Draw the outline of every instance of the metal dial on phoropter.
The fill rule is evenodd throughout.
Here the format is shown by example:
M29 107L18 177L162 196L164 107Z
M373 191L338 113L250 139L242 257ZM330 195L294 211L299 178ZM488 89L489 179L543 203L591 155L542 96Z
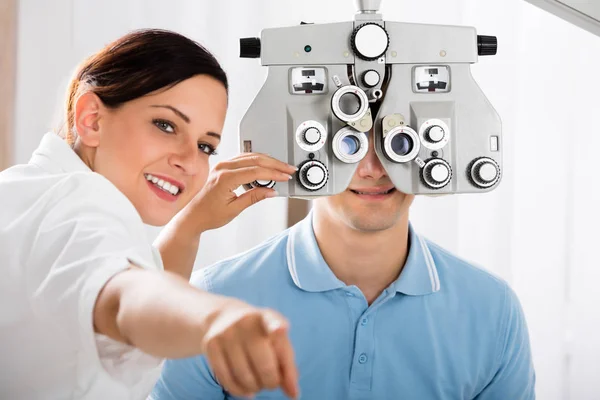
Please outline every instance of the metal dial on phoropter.
M439 119L429 119L422 124L419 129L419 136L423 146L431 150L438 150L446 146L450 139L450 130L448 125L443 121Z
M312 145L316 144L320 141L321 137L321 133L318 129L314 127L309 127L311 128L306 129L303 134L305 143Z
M452 168L445 160L438 158L433 158L426 162L421 171L421 176L424 184L432 189L440 189L448 185L452 178Z
M301 165L298 172L299 182L304 188L311 191L315 191L320 189L326 185L328 178L328 171L325 165L319 161L315 160L310 160Z
M253 188L267 187L265 188L272 188L274 187L276 183L275 181L267 180L257 180L250 183L250 186Z
M308 120L300 124L297 128L295 134L297 144L304 150L310 152L315 152L321 149L325 144L327 137L327 131L321 123L313 120Z
M498 163L492 159L487 157L481 157L472 162L467 172L472 183L479 188L484 189L494 186L500 179L501 172Z
M445 132L443 128L437 125L431 127L427 130L426 135L427 140L428 140L433 143L437 143L441 141L444 138Z
M371 61L376 60L385 54L389 46L389 36L385 28L376 23L370 22L358 26L353 32L351 39L352 48L355 54L360 58L367 61Z
M376 71L371 69L364 72L362 76L362 81L365 86L371 88L377 86L380 82L381 78L379 72Z

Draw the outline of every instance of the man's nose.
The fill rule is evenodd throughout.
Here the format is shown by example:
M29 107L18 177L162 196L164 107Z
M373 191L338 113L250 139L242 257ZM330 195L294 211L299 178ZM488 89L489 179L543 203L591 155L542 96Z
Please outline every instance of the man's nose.
M360 178L378 180L386 176L386 172L377 155L375 151L374 144L374 133L375 132L371 131L368 137L369 147L366 155L360 162L357 168L357 174Z

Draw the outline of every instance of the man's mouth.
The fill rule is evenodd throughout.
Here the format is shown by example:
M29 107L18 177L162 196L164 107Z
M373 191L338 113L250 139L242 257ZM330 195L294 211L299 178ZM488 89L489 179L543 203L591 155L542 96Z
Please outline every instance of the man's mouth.
M157 177L153 175L146 173L144 175L147 181L163 191L174 196L176 196L182 192L182 189L178 186L176 184L168 182L163 179Z
M358 190L350 189L350 191L356 194L363 195L374 195L372 196L379 195L387 195L392 193L396 190L393 186L392 188L386 190L382 189L364 189Z

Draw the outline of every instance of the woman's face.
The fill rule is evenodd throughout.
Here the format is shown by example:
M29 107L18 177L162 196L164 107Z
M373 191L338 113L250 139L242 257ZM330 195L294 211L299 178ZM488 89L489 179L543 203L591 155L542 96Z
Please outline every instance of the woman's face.
M224 85L210 76L198 75L182 82L166 90L144 96L126 103L116 109L101 108L97 124L98 136L97 146L93 150L91 159L92 169L106 177L124 193L137 209L145 223L157 226L165 225L199 192L206 182L209 171L209 158L219 144L227 107L227 94Z

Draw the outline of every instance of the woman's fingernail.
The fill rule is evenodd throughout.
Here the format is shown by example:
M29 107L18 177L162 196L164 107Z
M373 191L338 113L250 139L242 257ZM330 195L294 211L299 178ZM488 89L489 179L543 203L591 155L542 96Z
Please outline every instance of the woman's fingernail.
M273 332L278 330L282 328L284 326L281 320L277 319L269 318L267 321L267 329L269 332Z
M272 191L268 193L267 193L265 197L268 198L272 198L278 196L278 192L274 190Z

